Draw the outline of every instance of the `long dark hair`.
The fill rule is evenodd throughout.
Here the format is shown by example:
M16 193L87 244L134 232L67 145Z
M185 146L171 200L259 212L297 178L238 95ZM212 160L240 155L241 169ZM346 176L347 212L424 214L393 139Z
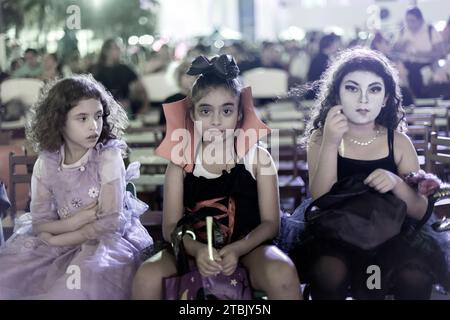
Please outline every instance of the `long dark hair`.
M396 70L389 61L382 53L361 47L355 47L343 51L334 59L317 83L319 91L318 95L313 107L310 120L306 127L305 134L303 138L303 143L308 143L310 136L314 131L319 130L322 132L328 112L331 108L339 103L339 88L344 77L348 74L354 71L367 71L375 74L383 79L387 99L385 107L381 109L380 113L375 120L375 123L390 129L402 131L406 129L404 118L404 110L402 106L402 98L399 85L398 74Z
M119 46L119 39L111 38L104 41L101 48L98 60L98 66L104 66L106 62L108 53L112 46L112 45L116 45Z

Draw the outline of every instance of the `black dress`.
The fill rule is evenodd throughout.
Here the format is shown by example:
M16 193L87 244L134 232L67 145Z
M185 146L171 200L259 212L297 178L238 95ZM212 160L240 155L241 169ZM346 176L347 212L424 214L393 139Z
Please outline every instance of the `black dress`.
M297 267L302 282L310 282L313 265L321 256L330 256L337 257L347 265L349 271L352 275L351 284L365 285L368 276L367 267L371 265L378 265L382 273L382 284L389 287L393 282L393 276L403 267L413 265L431 276L434 282L443 286L446 290L450 290L450 274L448 270L448 258L444 248L449 247L449 239L443 239L446 235L439 235L430 229L430 222L426 225L414 236L410 236L408 231L419 221L407 218L404 224L402 233L374 249L368 250L363 250L341 241L325 239L316 234L312 234L305 224L298 241L290 251L290 255ZM381 168L397 174L397 167L394 160L394 152L393 145L394 133L391 129L387 134L389 153L387 157L380 159L367 161L346 158L338 155L337 173L339 179L356 174L363 174L367 176L376 169ZM295 212L294 215L303 217L307 204L299 206L300 211Z
M379 159L375 160L359 160L347 158L343 157L338 154L337 170L338 180L351 176L358 174L362 174L367 176L375 170L378 169L384 169L398 175L397 167L394 158L393 142L393 138L394 134L392 130L388 130L388 134L387 134L389 154L384 158Z
M198 241L207 243L205 217L214 216L214 231L213 248L220 249L230 243L243 238L260 224L260 216L256 181L242 163L238 163L229 172L225 171L218 178L208 178L201 176L196 176L192 173L186 173L184 180L184 193L183 197L184 213L178 224L182 225L186 224L193 227ZM142 251L142 259L145 260L162 250L167 250L173 254L172 245L164 240L158 242ZM273 239L261 243L268 245L274 245Z
M206 178L202 176L197 177L192 173L187 173L184 180L184 196L185 216L195 215L197 219L202 220L197 226L196 234L200 237L200 241L206 241L204 217L209 216L213 216L220 226L220 230L223 237L223 243L215 243L215 247L218 248L227 244L241 239L260 224L260 218L256 180L251 176L250 172L246 169L244 164L238 164L228 172L224 170L222 175L216 178Z

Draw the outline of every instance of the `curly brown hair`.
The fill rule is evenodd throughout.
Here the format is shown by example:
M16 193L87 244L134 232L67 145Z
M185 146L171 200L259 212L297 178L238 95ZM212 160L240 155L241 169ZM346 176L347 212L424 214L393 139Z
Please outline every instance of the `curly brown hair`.
M63 142L63 129L66 123L67 117L67 113L82 100L89 99L95 99L99 101L103 108L103 127L99 139L97 143L105 143L112 139L120 139L124 131L128 124L128 119L126 113L121 105L116 102L110 93L98 82L90 75L78 75L59 80L49 84L45 87L43 93L40 97L39 101L32 109L32 114L31 119L27 126L27 138L32 144L36 151L48 151L53 152L59 150Z
M387 98L386 105L381 111L375 121L375 123L390 129L402 131L406 131L405 114L402 104L402 97L399 85L398 74L396 70L389 61L382 53L365 48L359 47L355 47L343 51L334 59L317 83L319 90L318 95L313 107L310 120L306 127L305 134L302 140L303 144L307 144L313 132L317 130L321 133L323 129L328 112L332 107L338 104L339 98L339 89L343 79L346 75L354 71L370 71L383 79Z

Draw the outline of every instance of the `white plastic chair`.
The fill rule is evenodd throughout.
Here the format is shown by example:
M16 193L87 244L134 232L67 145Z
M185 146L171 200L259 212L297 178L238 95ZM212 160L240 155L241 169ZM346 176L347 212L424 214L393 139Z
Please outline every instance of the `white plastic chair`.
M251 86L252 90L253 97L256 99L275 98L281 95L285 95L287 91L288 87L288 74L285 70L269 68L255 68L243 73L242 78L245 86Z
M37 102L38 100L41 89L44 83L40 80L37 79L19 78L17 79L9 79L2 82L0 86L0 98L2 103L4 104L14 99L20 99L26 106L31 106Z
M168 79L168 76L166 72L162 72L158 73L153 73L142 76L142 81L145 89L150 98L150 102L162 102L168 97L176 93L178 89L174 83Z

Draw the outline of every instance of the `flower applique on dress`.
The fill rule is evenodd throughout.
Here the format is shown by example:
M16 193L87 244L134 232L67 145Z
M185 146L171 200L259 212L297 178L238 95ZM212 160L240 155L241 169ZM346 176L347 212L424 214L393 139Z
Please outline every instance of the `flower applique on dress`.
M82 205L82 200L79 198L76 198L72 199L71 203L74 208L80 208Z
M93 198L97 198L99 195L99 189L95 187L91 187L88 192L89 196L89 197Z

